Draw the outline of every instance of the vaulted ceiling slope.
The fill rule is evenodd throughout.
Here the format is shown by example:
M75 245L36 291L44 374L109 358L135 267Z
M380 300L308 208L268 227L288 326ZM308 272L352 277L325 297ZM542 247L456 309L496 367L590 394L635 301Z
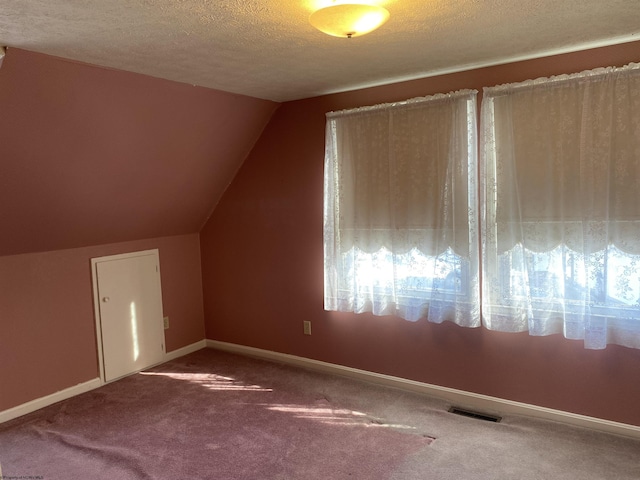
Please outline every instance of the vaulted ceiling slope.
M11 48L0 71L0 256L198 232L242 163L278 105L269 101L168 81L137 74L105 69Z
M640 8L637 0L373 0L390 11L390 20L374 33L353 39L330 37L314 29L308 22L309 14L334 0L0 0L0 44L100 65L277 101L285 101L459 70L634 40L640 35Z

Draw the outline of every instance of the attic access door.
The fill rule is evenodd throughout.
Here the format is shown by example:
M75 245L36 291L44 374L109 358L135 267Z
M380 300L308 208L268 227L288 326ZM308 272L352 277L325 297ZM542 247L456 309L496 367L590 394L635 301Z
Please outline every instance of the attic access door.
M101 377L105 383L164 361L165 347L158 249L146 251L91 259L92 267L99 361Z

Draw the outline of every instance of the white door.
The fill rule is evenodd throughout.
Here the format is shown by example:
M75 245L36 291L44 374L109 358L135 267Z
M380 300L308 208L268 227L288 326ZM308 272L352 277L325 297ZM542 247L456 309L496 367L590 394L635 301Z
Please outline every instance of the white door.
M161 289L158 250L147 251L92 259L92 268L94 284L94 300L96 304L97 328L101 375L105 383L164 361L165 349Z

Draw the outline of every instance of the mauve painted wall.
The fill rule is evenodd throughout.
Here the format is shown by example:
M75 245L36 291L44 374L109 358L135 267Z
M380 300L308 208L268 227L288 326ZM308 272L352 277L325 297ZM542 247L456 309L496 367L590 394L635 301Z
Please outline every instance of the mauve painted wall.
M286 353L454 388L640 426L640 351L611 345L604 351L585 350L581 342L565 340L558 335L540 338L458 327L452 324L435 325L424 321L411 323L397 318L327 312L323 311L322 207L325 112L462 89L482 87L612 65L620 65L639 60L640 41L616 46L522 62L287 103L277 111L201 233L205 321L207 338ZM302 320L312 320L313 334L305 337L302 332Z
M160 249L164 312L171 320L171 328L165 332L168 352L204 339L199 238L199 231L278 105L272 102L69 61L9 47L0 74L0 411L98 377L98 368L89 258L155 248Z
M159 248L164 316L170 316L170 328L165 330L166 348L168 352L204 339L200 250L198 233L90 247L0 257L0 411L90 380L99 376L98 366L90 258Z
M198 232L251 149L278 104L269 101L163 80L142 75L90 66L9 47L0 72L0 243L0 256L77 247Z

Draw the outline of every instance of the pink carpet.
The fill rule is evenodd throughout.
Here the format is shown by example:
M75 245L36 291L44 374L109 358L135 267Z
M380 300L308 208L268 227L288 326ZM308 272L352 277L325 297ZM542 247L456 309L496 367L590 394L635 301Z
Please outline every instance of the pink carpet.
M232 480L557 480L640 480L640 441L508 414L499 424L450 414L447 403L428 397L226 353L206 349L0 425L0 462L5 479L41 478L47 480L209 479Z

